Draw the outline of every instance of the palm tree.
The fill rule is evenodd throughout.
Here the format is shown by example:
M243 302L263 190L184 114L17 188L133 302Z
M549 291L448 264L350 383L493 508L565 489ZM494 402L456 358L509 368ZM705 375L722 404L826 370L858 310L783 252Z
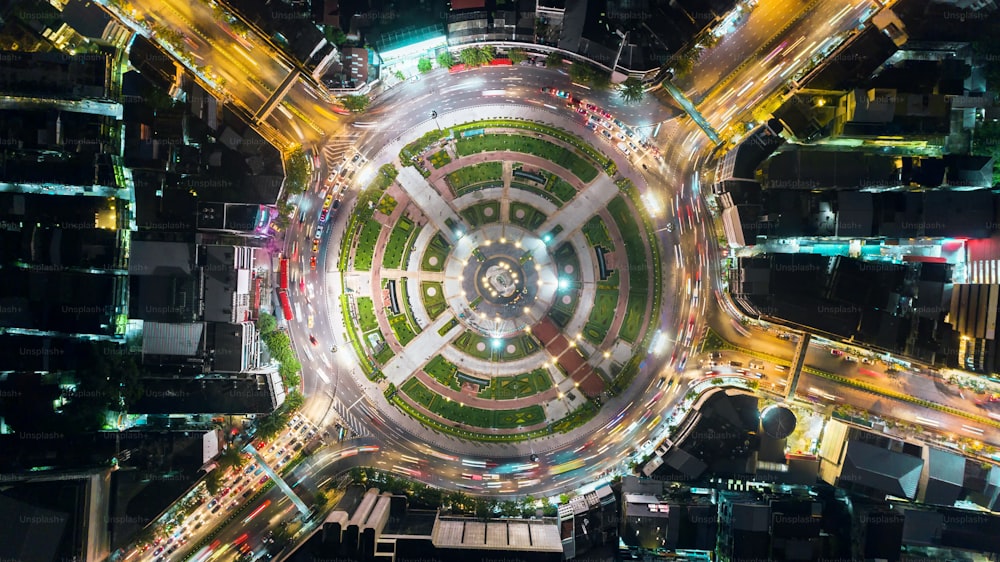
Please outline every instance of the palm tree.
M496 50L494 46L490 45L487 45L479 49L479 56L480 64L487 64L491 63L494 59L496 55Z
M640 102L644 94L644 90L642 82L638 79L634 77L628 77L619 87L619 94L625 103L630 104Z
M477 66L480 64L481 56L480 49L476 47L470 47L462 50L459 54L459 58L464 65L468 66Z
M450 52L451 51L443 51L437 55L437 59L438 65L445 68L449 68L454 65L454 59Z

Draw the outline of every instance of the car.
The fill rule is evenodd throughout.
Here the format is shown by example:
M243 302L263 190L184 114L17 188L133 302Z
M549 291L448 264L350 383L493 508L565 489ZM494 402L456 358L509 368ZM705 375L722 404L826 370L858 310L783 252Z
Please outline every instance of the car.
M315 337L315 336L310 334L309 339L312 345L314 346L318 345L318 341Z
M310 270L315 271L317 267L317 257L313 255L310 259Z

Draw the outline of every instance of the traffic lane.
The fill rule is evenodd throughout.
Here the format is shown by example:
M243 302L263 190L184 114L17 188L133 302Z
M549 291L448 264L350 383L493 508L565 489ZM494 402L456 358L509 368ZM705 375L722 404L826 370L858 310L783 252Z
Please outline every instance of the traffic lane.
M703 95L709 90L722 78L730 74L751 54L763 48L775 35L775 30L781 29L784 24L799 16L809 3L809 0L764 0L752 9L742 24L738 24L733 31L722 36L716 46L703 52L697 63L699 72L690 72L687 82L691 85L683 89L689 97L694 98Z
M852 7L836 3L824 3L809 12L792 29L767 45L763 51L753 58L754 62L730 79L717 85L707 99L711 102L703 104L698 108L717 131L724 131L732 120L738 121L743 115L776 91L787 81L789 76L808 65L811 57L835 37L854 27L859 17L871 4L863 1ZM736 92L739 87L739 96L731 101L725 101ZM782 49L792 42L787 51ZM795 42L790 38L800 36Z
M819 400L830 406L846 404L859 410L867 411L886 419L899 419L943 434L980 440L985 443L994 444L1000 443L1000 430L991 426L981 426L962 417L935 410L930 410L917 405L865 392L861 390L837 385L834 381L810 375L804 374L799 386L799 395L806 396L810 387L837 397L836 400Z
M299 464L290 474L284 477L287 482L295 482L304 477L303 482L308 488L321 490L320 483L332 479L356 466L364 466L371 462L368 452L346 457L339 457L335 455L345 448L323 455L318 453ZM254 518L273 526L270 522L287 511L287 497L278 487L274 486L265 492L253 498L252 506L258 506L267 501L272 502ZM213 540L219 540L221 544L232 543L246 530L244 521L248 512L240 512L241 517L233 517L223 521L221 527ZM350 448L373 445L374 441L358 439Z

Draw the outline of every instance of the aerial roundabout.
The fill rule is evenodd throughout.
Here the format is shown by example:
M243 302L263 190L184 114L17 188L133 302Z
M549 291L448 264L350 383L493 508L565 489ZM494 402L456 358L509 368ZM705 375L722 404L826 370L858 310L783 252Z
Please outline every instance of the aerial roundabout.
M618 166L629 161L614 146L591 134L589 139L549 123L500 117L484 121L444 115L388 144L372 160L373 179L358 187L358 199L329 258L337 264L326 272L339 278L330 311L346 333L345 350L378 393L377 406L404 414L410 423L465 442L521 445L548 437L567 436L618 412L601 412L640 384L644 389L656 368L648 353L660 322L664 282L658 226L645 207L643 187L635 186L639 173Z

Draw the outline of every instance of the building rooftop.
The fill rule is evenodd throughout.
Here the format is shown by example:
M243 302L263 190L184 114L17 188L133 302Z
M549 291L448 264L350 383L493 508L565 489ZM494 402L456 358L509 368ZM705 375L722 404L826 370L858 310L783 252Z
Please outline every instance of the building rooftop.
M515 551L562 552L562 543L558 525L554 523L526 520L510 520L483 522L465 519L439 518L432 531L433 543L438 548L486 549L492 550Z

